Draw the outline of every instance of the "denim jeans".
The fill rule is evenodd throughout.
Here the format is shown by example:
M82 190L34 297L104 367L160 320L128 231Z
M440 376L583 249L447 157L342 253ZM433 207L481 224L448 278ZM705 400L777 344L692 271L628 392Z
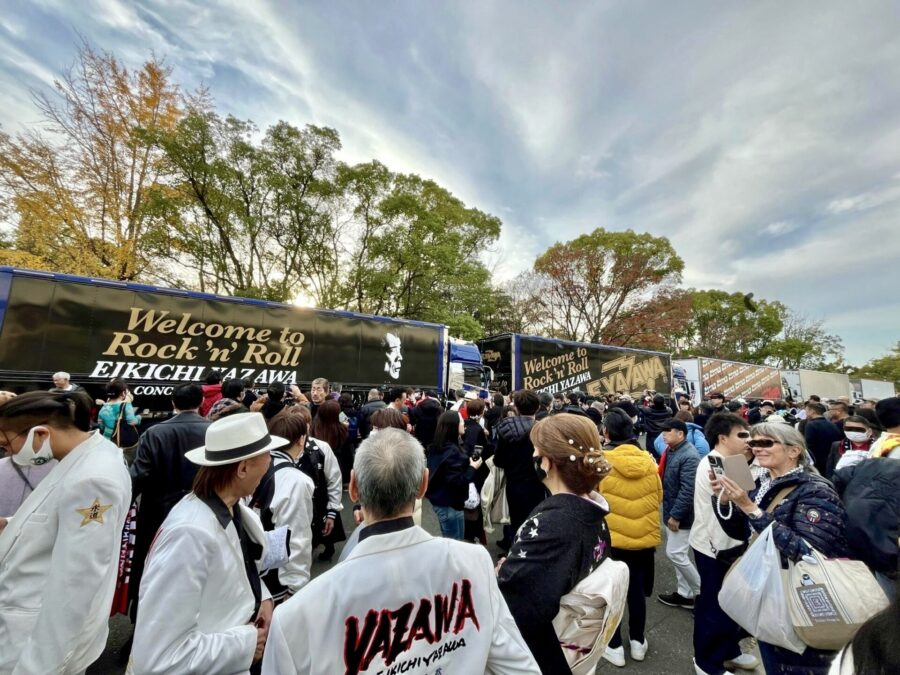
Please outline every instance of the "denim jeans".
M464 512L447 506L431 505L437 516L443 537L459 540L463 540L465 524L464 519Z
M694 549L694 556L701 581L700 593L695 599L693 642L696 664L705 672L712 674L725 672L722 662L741 656L739 640L744 631L727 615L723 612L718 602L718 595L729 566Z
M832 661L836 655L835 651L818 650L808 646L802 655L793 652L764 642L758 642L763 667L767 675L827 675Z

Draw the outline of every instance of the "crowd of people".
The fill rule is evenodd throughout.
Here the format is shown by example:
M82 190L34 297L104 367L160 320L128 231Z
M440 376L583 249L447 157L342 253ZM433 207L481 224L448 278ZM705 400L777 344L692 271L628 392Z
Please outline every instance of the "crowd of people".
M211 373L205 382L174 386L169 419L142 425L126 381L110 381L106 399L94 401L64 373L56 373L52 390L0 396L0 507L0 673L81 673L105 650L110 612L128 613L135 631L122 653L129 673L300 673L427 672L564 673L603 660L618 667L648 658L647 601L660 585L657 602L693 614L693 671L711 675L763 667L768 674L900 672L897 584L900 507L900 397L851 406L849 401L730 401L717 391L698 406L648 391L634 398L624 391L600 397L519 390L511 394L460 392L445 400L432 391L371 389L362 403L317 377L306 391L276 383L259 392L252 382ZM841 650L807 646L799 652L759 637L757 655L746 627L760 617L736 616L719 602L730 571L762 535L770 536L785 566L818 554L864 562L888 603ZM590 585L600 621L575 631L564 609L574 593ZM662 539L675 578L657 580L655 554ZM420 526L425 502L438 519L441 537L432 536ZM340 564L312 578L313 557L331 562L341 544ZM349 538L340 517L346 492L354 506ZM493 561L484 544L497 529L502 556Z

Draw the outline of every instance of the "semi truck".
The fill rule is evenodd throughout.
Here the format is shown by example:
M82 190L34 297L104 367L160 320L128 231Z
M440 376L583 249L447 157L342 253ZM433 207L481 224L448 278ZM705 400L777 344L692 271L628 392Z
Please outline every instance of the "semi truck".
M0 266L0 388L16 392L50 388L52 373L65 371L94 398L104 397L106 384L113 378L123 378L129 383L138 410L170 412L170 394L177 383L202 382L210 371L219 371L224 378L248 378L261 387L276 382L305 388L313 378L324 377L343 391L361 392L374 387L408 386L442 392L463 389L485 389L490 386L491 370L483 365L477 345L451 338L445 325L323 309L304 308L273 302Z
M703 357L676 360L673 365L676 393L689 397L693 405L698 405L713 392L721 392L726 398L733 399L739 398L764 400L781 398L782 379L778 370L771 367Z
M845 374L801 369L797 370L785 370L781 371L784 393L785 397L789 397L796 402L806 401L812 395L817 395L824 400L835 400L841 397L849 397L852 390L850 384L849 376Z
M563 393L580 390L592 397L621 392L637 397L647 390L653 390L666 396L671 396L671 356L666 353L507 333L482 339L478 343L485 363L494 372L494 387L500 390L532 389L538 392Z
M868 379L850 379L852 403L857 404L865 400L879 400L896 396L894 384L891 382Z

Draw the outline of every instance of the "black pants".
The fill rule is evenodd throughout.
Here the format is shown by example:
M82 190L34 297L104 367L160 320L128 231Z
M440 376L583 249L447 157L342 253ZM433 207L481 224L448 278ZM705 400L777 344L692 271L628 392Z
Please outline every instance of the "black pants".
M506 488L506 493L510 517L510 527L514 538L521 525L527 520L534 508L546 498L546 491L542 484L535 481L526 483L508 482Z
M625 562L629 571L629 583L627 596L629 639L642 643L645 639L646 615L646 599L652 592L655 549L651 548L638 550L630 550L610 548L610 559ZM621 623L619 624L608 646L615 648L622 646Z
M707 673L723 673L723 662L740 656L741 652L739 640L745 633L728 615L723 612L718 602L718 594L730 565L718 561L694 549L694 558L701 581L701 592L695 599L693 643L695 659L698 666Z

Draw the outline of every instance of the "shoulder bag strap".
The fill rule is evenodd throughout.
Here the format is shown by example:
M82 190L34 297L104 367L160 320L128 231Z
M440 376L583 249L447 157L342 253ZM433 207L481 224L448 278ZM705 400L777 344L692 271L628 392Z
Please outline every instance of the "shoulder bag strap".
M796 489L797 485L795 484L783 488L777 493L775 497L770 503L765 510L768 513L773 513L779 504L792 492Z
M765 512L770 514L774 512L778 505L782 503L787 496L796 489L797 485L784 486L775 496L765 510ZM755 531L753 531L748 543L752 545L760 534Z
M15 471L28 487L30 491L34 492L34 487L31 483L28 478L24 473L21 467L13 461L9 462Z

